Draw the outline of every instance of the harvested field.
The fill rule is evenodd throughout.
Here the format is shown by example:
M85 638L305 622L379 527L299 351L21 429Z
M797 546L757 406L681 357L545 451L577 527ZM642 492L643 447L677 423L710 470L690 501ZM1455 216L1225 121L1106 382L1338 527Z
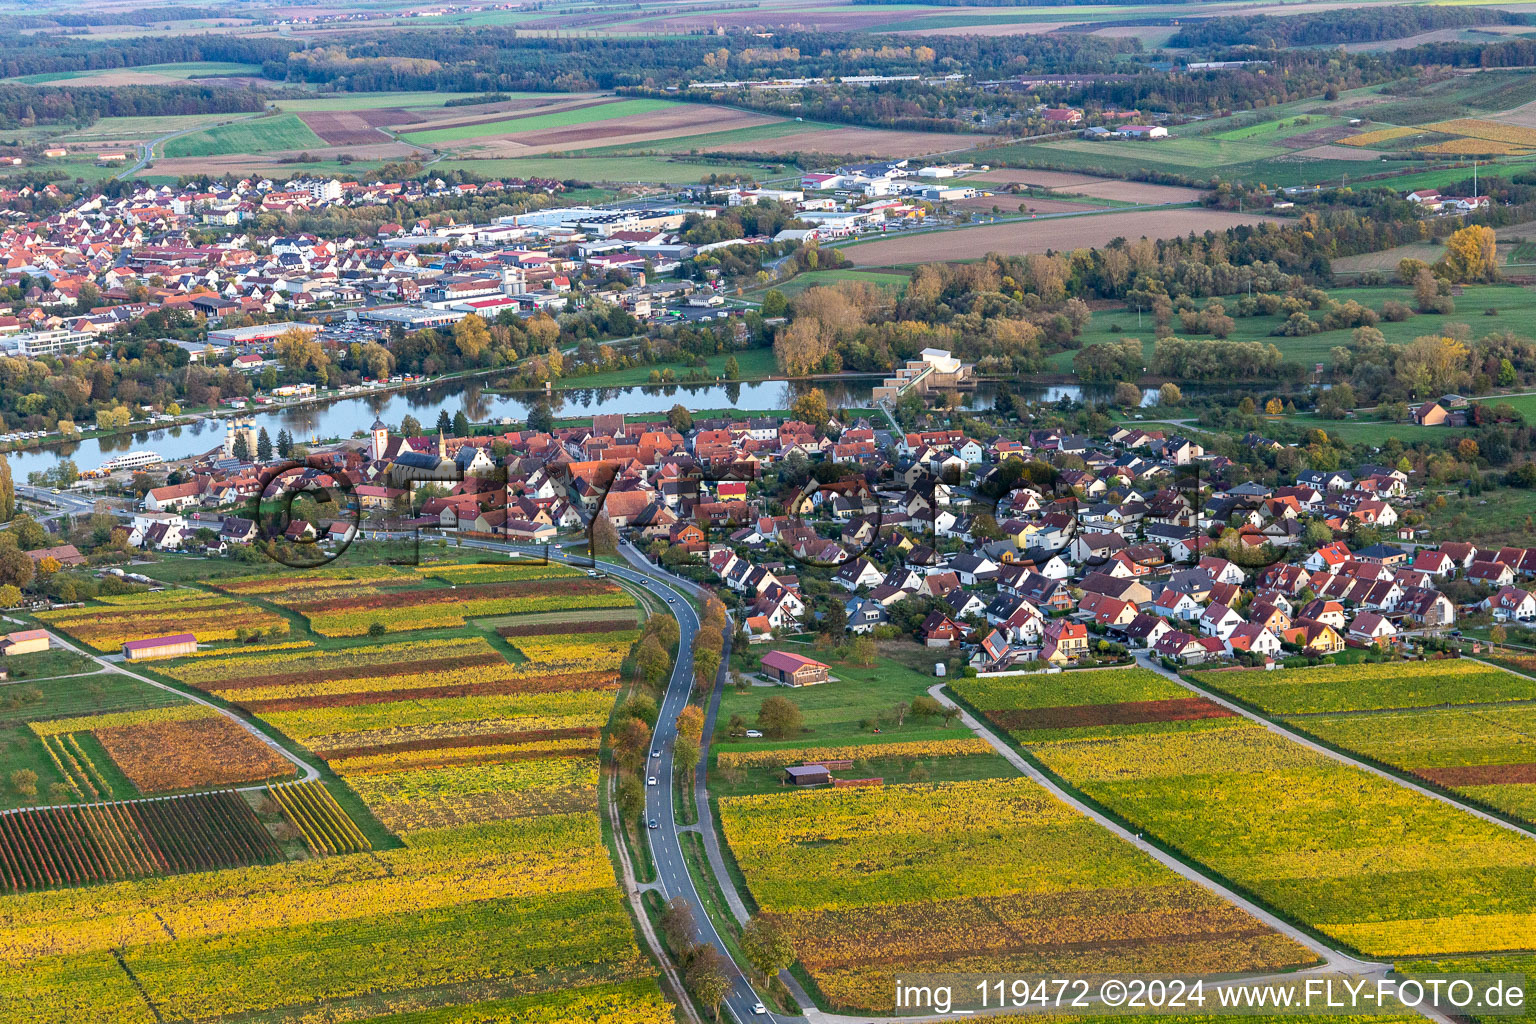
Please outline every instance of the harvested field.
M1301 150L1332 143L1349 136L1357 134L1357 129L1344 125L1335 125L1317 128L1293 135L1275 138L1274 143L1285 148Z
M1203 192L1193 188L1109 179L1103 179L1082 185L1056 187L1057 191L1106 199L1147 204L1181 203L1198 201Z
M1081 21L1035 22L1010 22L1001 20L991 23L964 25L951 25L939 28L915 27L891 33L897 35L973 36L992 37L1031 34L1046 34L1069 26L1085 24ZM938 15L942 18L949 15Z
M1536 128L1536 101L1532 101L1497 114L1493 115L1493 119L1502 122L1523 127Z
M362 112L334 111L330 112L306 112L298 115L311 130L328 144L334 146L353 146L390 141L389 136L371 124Z
M850 246L841 250L857 267L974 259L993 251L1011 255L1101 246L1118 236L1133 240L1143 236L1154 239L1177 237L1191 232L1222 231L1238 225L1277 221L1275 217L1210 210L1133 211L1065 217L1045 221L1016 222L910 235Z
M1374 271L1390 276L1396 272L1399 262L1405 258L1419 259L1432 264L1444 254L1444 247L1437 243L1422 242L1404 245L1381 251L1337 258L1331 262L1334 273L1356 274Z
M259 168L282 174L282 159L295 157L300 151L285 151L276 153L176 158L160 158L144 173L154 175L191 176L202 173L243 175ZM321 160L334 159L344 154L356 160L399 160L421 155L421 151L406 144L391 142L379 145L340 147L319 147L301 151ZM300 173L304 165L294 164L286 168L289 175Z
M995 168L972 177L963 178L962 183L968 185L979 185L984 183L1001 184L1022 184L1051 189L1096 184L1115 180L1077 172L1008 168ZM1072 187L1071 191L1082 191Z
M560 151L633 144L697 134L705 130L724 131L772 123L779 119L767 115L690 105L682 109L671 109L593 124L556 128L475 140L474 147L477 154L501 157L511 157Z
M1064 200L1040 199L1003 193L991 196L979 197L954 202L950 205L958 209L985 213L991 211L995 205L1006 214L1015 214L1022 202L1031 213L1059 213L1082 212L1106 208L1097 204Z
M990 136L933 132L889 130L851 127L804 132L771 139L752 140L710 148L723 152L733 151L768 154L782 154L808 152L842 155L867 156L872 158L913 156L968 149L990 141Z
M1341 160L1363 162L1377 161L1382 154L1378 151L1342 145L1329 144L1321 145L1298 151L1297 156L1313 159Z

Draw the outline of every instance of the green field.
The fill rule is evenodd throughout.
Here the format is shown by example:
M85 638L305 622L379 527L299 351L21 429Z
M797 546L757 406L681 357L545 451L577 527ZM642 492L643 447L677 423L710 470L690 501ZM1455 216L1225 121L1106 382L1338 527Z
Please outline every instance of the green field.
M57 72L29 75L7 80L15 83L36 85L81 80L127 72L158 75L175 78L187 79L217 76L259 76L262 70L259 65L225 62L188 62L66 72Z
M1455 300L1457 309L1449 316L1417 315L1400 322L1382 321L1376 325L1388 342L1402 344L1440 329L1447 323L1469 324L1475 337L1506 329L1524 335L1536 314L1536 293L1516 285L1467 286ZM1331 349L1352 343L1352 329L1337 329L1300 337L1271 336L1271 332L1283 322L1280 316L1237 317L1228 341L1259 341L1277 346L1288 361L1307 364L1331 362ZM1080 339L1083 347L1133 336L1142 339L1149 361L1153 353L1154 325L1150 315L1143 312L1138 330L1136 310L1096 311ZM1393 286L1333 288L1328 294L1340 302L1351 299L1378 311L1386 300L1394 300L1412 305L1411 290ZM1053 355L1047 364L1058 372L1071 372L1074 352L1068 351ZM1235 307L1232 300L1226 301L1229 311ZM1173 333L1180 334L1176 321ZM1313 318L1321 320L1321 310Z
M863 282L883 288L895 289L898 294L904 292L909 279L907 273L885 273L869 271L839 269L804 272L786 282L773 286L788 297L793 297L813 287L835 284L841 282ZM756 297L761 298L760 292Z
M534 131L573 126L634 116L668 108L674 105L670 100L635 99L570 110L512 118L483 124L471 124L410 133L401 136L404 140L419 145L431 145L512 133Z
M69 178L77 178L90 182L104 181L121 173L125 166L131 165L132 160L111 164L99 164L92 155L71 155L67 157L41 160L19 167L0 168L0 176L32 176L41 168L51 172L61 172Z
M256 154L288 150L323 149L328 146L295 114L283 114L222 126L170 140L162 147L167 158L210 156L246 153Z
M67 131L58 137L64 141L76 141L110 139L130 139L155 137L172 132L206 126L214 126L220 122L236 120L245 115L220 113L158 116L135 116L102 118L85 128Z
M662 363L611 370L589 375L565 377L557 384L557 389L581 389L615 387L647 384L652 370L671 369L680 380L693 367L680 363ZM705 357L709 374L713 377L722 375L727 361L734 355L737 361L740 375L738 380L760 380L774 375L777 371L774 355L770 348L757 348L731 353L723 353Z
M800 134L846 127L823 122L799 122L788 120L731 130L612 146L602 146L581 150L583 156L619 155L638 152L673 153L706 152L726 146L736 146L753 141L777 139Z
M1313 131L1320 128L1333 127L1347 124L1347 118L1322 115L1305 115L1287 120L1282 117L1257 124L1228 129L1208 136L1214 139L1225 141L1240 141L1268 143Z
M829 747L855 746L860 748L859 771L884 778L887 783L963 780L1013 776L1014 770L1000 757L992 753L914 759L910 755L882 756L879 749L886 744L969 739L973 735L956 721L945 725L942 719L910 716L898 725L893 716L894 708L925 694L934 679L915 668L930 652L902 649L900 658L882 657L874 668L864 668L830 659L832 682L808 687L749 686L743 691L728 687L722 698L712 752L789 751ZM805 723L800 736L786 739L730 737L728 724L735 715L754 728L759 707L769 697L784 697L801 708ZM711 791L719 796L779 790L778 768L725 769L717 766L711 776ZM756 660L769 649L765 646L752 649L748 656Z

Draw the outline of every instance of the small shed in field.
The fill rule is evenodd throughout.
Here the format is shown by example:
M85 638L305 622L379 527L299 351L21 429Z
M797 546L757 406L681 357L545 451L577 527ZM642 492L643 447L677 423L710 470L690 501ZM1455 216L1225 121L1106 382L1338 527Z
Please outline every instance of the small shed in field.
M127 660L139 660L182 656L197 652L197 642L194 634L185 633L166 636L129 641L122 643L122 650Z
M831 782L830 770L822 765L804 765L800 766L789 766L784 769L787 781L796 786L825 785Z

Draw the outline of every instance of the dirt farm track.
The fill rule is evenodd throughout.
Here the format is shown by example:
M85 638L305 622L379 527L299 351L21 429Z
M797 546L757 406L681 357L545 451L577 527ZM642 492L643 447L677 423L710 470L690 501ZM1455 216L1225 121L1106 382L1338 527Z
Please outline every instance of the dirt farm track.
M1154 239L1177 237L1192 232L1221 231L1234 226L1278 220L1270 216L1210 210L1180 209L1173 210L1133 211L1004 223L944 231L920 233L853 245L840 250L857 266L875 266L972 259L994 252L1012 255L1100 246L1119 236L1131 240L1145 236Z

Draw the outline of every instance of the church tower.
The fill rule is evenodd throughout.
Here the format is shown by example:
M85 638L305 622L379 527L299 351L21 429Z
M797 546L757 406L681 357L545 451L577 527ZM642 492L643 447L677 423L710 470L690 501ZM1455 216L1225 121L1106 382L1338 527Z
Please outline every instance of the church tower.
M381 420L376 419L371 428L372 446L372 459L376 461L383 459L388 445L388 428Z

